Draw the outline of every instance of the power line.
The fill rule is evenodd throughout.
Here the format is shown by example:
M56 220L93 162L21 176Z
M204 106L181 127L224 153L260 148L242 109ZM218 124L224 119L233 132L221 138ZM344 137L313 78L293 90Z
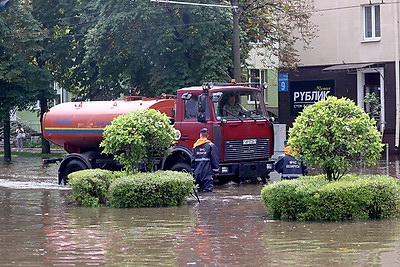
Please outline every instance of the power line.
M185 5L201 6L210 7L230 8L236 9L238 8L238 6L219 5L217 4L204 4L200 3L184 2L178 1L160 0L150 0L151 2L164 3L178 4Z

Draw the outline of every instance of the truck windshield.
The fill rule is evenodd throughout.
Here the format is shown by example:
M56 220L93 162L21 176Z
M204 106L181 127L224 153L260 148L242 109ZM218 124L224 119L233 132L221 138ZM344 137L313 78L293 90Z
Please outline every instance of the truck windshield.
M247 120L264 119L268 117L262 96L260 92L248 90L233 90L231 91L217 92L218 96L218 101L214 101L214 111L217 119L237 120L238 119L243 120Z

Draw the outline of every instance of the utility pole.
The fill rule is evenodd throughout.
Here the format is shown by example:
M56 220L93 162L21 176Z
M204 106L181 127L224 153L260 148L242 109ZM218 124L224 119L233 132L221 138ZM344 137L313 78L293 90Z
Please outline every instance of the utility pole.
M233 46L232 50L233 56L233 61L234 71L233 69L234 78L238 84L241 82L241 73L240 50L240 40L239 33L240 35L239 28L238 0L231 0L231 6L211 4L207 4L187 2L178 1L162 0L150 0L151 2L164 3L199 6L227 8L231 8L233 15Z
M237 83L241 83L241 71L240 52L240 40L239 33L240 35L239 28L239 23L238 4L238 0L232 0L231 5L232 5L233 19L233 55L234 73L234 77Z

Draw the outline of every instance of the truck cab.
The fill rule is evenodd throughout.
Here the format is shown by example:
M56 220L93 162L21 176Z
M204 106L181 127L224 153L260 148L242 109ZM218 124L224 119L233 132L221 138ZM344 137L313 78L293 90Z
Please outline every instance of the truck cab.
M189 156L194 143L199 137L199 130L206 127L209 131L209 139L218 147L220 155L220 172L216 179L223 183L231 181L240 182L250 179L261 179L264 183L269 177L269 173L273 171L273 162L269 160L273 152L273 128L265 106L261 89L233 84L214 84L210 83L199 87L189 87L178 90L175 108L175 120L174 125L177 132L175 147L171 161L172 165L167 163L163 168L177 170L190 168L190 161ZM234 102L236 106L233 112L227 107Z

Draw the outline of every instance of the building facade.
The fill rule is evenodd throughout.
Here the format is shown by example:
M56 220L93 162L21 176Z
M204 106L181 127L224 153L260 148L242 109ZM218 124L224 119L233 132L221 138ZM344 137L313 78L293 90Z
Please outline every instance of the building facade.
M288 79L287 86L279 87L279 107L280 121L290 127L298 114L304 107L330 95L352 99L367 112L374 113L379 129L383 135L383 143L388 143L391 150L399 148L400 124L399 69L399 54L400 50L399 39L399 2L395 1L388 2L373 0L355 0L337 1L315 0L315 10L312 14L312 20L319 28L318 37L311 41L311 50L299 50L301 63L297 70L285 74ZM375 102L367 101L372 97Z

